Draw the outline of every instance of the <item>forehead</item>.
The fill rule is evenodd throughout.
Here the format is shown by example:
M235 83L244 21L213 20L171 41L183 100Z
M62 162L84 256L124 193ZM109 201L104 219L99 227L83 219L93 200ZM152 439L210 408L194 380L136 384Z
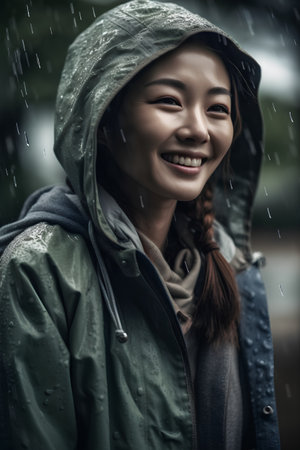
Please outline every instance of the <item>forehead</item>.
M176 49L162 56L145 68L137 75L136 80L139 84L147 83L150 80L164 76L169 77L177 77L189 81L189 79L205 79L213 84L218 83L225 86L230 87L230 79L226 68L221 58L212 50L198 43L192 42L188 42L183 44Z

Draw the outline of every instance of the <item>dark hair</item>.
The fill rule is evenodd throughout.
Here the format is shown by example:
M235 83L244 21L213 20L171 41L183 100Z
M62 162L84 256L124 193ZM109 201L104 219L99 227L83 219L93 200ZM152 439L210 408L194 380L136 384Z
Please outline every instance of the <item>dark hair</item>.
M193 318L193 326L205 341L217 343L224 339L237 343L237 323L240 312L240 304L238 290L232 268L222 255L218 246L214 240L213 224L214 220L213 205L213 186L208 182L197 199L191 202L178 202L177 208L181 209L190 219L190 226L193 231L195 245L205 257L205 273L202 291L196 302L196 307ZM208 32L193 36L186 41L197 41L213 52L217 53L222 59L230 77L232 96L232 119L234 131L233 141L241 133L242 123L239 105L239 73L221 49L213 44ZM103 136L103 128L110 127L113 132L111 123L116 123L116 116L126 88L117 95L104 115L100 125L98 138L100 146L104 141ZM103 166L98 163L98 169L101 174L103 185L114 195L113 188ZM223 167L229 168L229 151L223 161ZM108 155L108 161L112 158ZM203 38L203 34L208 35ZM114 122L110 119L114 117Z
M198 331L199 335L208 342L219 342L224 339L237 343L237 329L236 325L240 314L240 304L238 291L233 270L221 253L219 247L214 239L213 222L214 224L213 199L213 189L208 182L199 197L192 202L179 202L178 206L190 219L189 223L191 231L194 235L194 241L196 246L205 258L202 258L205 273L203 279L203 286L199 296L195 301L196 306L193 318L193 327Z

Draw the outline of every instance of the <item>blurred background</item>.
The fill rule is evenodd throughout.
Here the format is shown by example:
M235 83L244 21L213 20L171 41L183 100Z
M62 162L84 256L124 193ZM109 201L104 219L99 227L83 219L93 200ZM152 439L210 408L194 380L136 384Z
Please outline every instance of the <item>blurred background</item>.
M292 0L245 0L241 1L207 0L176 0L182 5L214 22L229 33L261 64L263 73L260 98L265 124L265 151L260 184L258 190L254 214L253 249L264 253L268 264L261 270L266 284L275 349L276 382L282 445L283 450L300 449L299 409L300 405L300 269L300 216L299 100L300 96L299 69L299 39L300 9ZM104 0L75 0L71 2L63 0L2 0L0 8L1 39L0 56L0 226L17 218L24 199L39 186L64 182L64 175L52 153L53 139L53 116L57 86L68 46L80 32L84 29L102 12L124 2Z

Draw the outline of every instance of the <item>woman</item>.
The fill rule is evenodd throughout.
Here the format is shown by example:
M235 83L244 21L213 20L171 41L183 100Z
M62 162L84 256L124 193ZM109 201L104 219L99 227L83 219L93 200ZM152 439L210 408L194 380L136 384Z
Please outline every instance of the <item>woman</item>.
M261 121L257 99L260 71L257 63L214 25L176 5L134 0L107 12L77 38L69 50L57 97L55 151L68 176L68 187L46 188L30 197L24 207L19 221L2 229L0 247L5 250L1 262L1 301L2 385L4 394L6 441L12 448L67 449L279 449L279 442L274 395L272 345L264 290L256 262L252 256L249 241L251 211L261 159ZM229 159L233 170L229 180L222 177Z

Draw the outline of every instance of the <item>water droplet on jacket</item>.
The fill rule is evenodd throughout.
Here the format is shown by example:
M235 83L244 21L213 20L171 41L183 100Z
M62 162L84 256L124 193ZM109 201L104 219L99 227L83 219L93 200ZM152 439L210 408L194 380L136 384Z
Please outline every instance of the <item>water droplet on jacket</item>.
M268 340L263 340L262 344L265 349L267 350L271 350L272 348L272 342Z
M256 366L259 367L264 367L266 366L266 362L263 360L257 360L256 362Z
M247 300L252 301L255 297L255 292L252 290L250 290L246 288L244 289L243 290L243 294L246 296Z
M137 392L138 395L141 396L144 394L144 389L142 387L138 387Z
M92 6L92 13L94 18L96 18L96 15L94 6Z
M251 347L253 344L254 343L252 339L248 338L247 339L246 337L245 342L248 347Z
M14 326L14 322L12 321L10 321L8 325L10 327L8 328L13 328Z
M267 213L270 220L272 218L269 207L267 207Z
M53 394L54 393L54 389L47 389L44 391L45 395L49 396Z
M259 320L258 324L259 328L263 331L268 331L268 326L264 320Z

